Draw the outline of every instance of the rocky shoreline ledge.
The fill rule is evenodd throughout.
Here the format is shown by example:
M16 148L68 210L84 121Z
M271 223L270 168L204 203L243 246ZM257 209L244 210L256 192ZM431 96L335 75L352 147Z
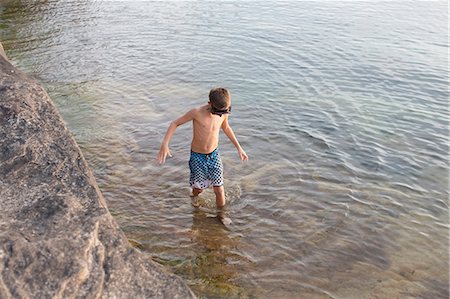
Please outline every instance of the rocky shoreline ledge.
M109 212L106 203L80 150L48 95L38 83L18 70L7 61L0 43L0 261L0 298L184 298L196 298L179 276L171 274L145 254L131 247L126 238Z

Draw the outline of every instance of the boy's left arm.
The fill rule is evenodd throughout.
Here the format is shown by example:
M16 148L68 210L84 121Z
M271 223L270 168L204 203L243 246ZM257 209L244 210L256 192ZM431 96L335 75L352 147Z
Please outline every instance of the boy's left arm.
M248 159L248 157L244 150L243 150L236 137L231 127L228 122L228 115L225 115L225 118L223 122L221 127L225 134L230 140L234 145L238 151L239 156L242 161L247 161Z

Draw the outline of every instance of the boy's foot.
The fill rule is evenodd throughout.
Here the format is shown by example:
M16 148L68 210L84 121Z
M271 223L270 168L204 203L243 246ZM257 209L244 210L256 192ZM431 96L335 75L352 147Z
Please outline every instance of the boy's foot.
M210 199L199 196L191 196L191 204L196 208L214 209L215 207L215 205Z
M233 223L231 219L231 218L228 217L228 215L227 211L222 208L219 208L217 212L217 217L222 224L226 226L228 226L232 224Z
M223 217L219 217L219 219L223 225L228 226L234 223L232 221L231 218L225 217L221 218Z
M191 202L192 206L197 207L195 208L199 208L202 204L202 200L201 198L197 196L191 195Z

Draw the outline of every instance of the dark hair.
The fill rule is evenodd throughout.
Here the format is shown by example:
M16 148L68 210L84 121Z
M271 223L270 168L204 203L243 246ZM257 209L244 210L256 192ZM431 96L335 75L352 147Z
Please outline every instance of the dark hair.
M215 109L225 109L229 107L231 102L231 96L228 90L224 88L218 87L219 88L214 88L210 90L209 96L209 100Z

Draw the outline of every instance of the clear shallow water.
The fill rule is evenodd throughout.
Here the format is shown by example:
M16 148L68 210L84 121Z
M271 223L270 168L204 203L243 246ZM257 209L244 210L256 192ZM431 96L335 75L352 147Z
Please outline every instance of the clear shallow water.
M57 105L93 170L111 211L132 243L183 277L200 297L315 298L448 298L449 227L448 208L448 47L446 2L192 2L47 1L33 4L10 1L0 5L0 38L13 64L41 81ZM160 142L170 121L188 109L206 103L209 89L217 85L229 87L233 96L233 111L230 121L240 141L250 157L249 163L241 164L232 145L222 135L221 148L225 169L225 183L234 225L230 231L220 225L210 210L199 210L190 205L187 164L191 131L189 126L179 129L172 140L173 158L162 168L154 163ZM202 200L214 199L211 191Z

